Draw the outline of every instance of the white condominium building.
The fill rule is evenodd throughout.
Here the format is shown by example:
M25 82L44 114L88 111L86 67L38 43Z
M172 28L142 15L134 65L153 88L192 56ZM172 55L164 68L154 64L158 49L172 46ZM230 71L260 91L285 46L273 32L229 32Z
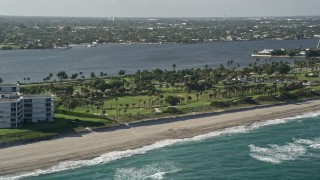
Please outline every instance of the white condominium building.
M19 93L19 85L8 84L6 85L0 85L0 128L4 128L17 127L22 126L22 123L31 123L42 122L46 121L47 122L54 121L54 103L52 95L23 95Z

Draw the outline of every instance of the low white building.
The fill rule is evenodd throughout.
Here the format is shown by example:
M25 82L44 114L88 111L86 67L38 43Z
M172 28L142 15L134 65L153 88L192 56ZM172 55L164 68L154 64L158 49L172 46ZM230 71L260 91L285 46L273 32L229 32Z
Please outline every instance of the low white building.
M29 95L27 96L23 96L23 100L24 108L23 106L24 112L24 122L28 122L32 123L44 121L53 121L54 119L54 105L53 96L49 95Z
M49 122L54 120L54 103L52 95L22 95L18 92L20 91L19 85L15 85L11 84L12 85L0 85L0 128L4 128L17 127L22 126L22 123L33 123L45 121Z
M23 102L22 98L17 98L15 99L0 99L0 128L3 128L16 127L20 126L23 120Z

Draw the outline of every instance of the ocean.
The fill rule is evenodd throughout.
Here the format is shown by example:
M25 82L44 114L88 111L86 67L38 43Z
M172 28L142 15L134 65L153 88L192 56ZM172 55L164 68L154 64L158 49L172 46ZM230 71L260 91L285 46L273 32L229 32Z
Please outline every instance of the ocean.
M301 179L316 180L320 180L320 112L308 113L300 116L282 119L271 120L264 122L255 123L249 126L242 126L234 127L186 139L165 140L151 145L136 149L124 151L107 153L99 157L89 160L64 162L57 166L47 169L27 173L9 177L1 177L7 179L13 179L20 178L29 180L93 179L98 180L102 179L129 180L160 179L172 179L176 180L197 179L205 180L220 179L226 179L230 180L243 179L253 180L260 179L277 179L296 180Z
M7 83L9 82L14 83L18 81L24 82L23 78L30 78L30 82L41 82L50 73L56 74L60 71L65 71L68 75L81 72L88 78L92 71L98 75L102 72L112 75L117 75L119 70L125 70L126 73L134 73L138 70L151 70L158 68L165 70L172 70L172 64L176 64L177 69L190 68L203 68L206 64L210 67L217 67L221 64L227 65L227 61L234 60L234 66L240 65L243 66L254 62L256 58L250 57L254 50L268 49L295 48L302 46L306 48L316 47L318 39L306 39L304 40L289 40L279 41L275 40L253 41L221 42L198 44L135 44L131 45L113 44L102 45L97 47L87 48L81 46L70 49L22 50L0 51L0 77ZM277 58L272 60L278 61L282 60L287 61L292 61L295 59L281 59ZM262 62L266 58L260 58ZM56 79L56 76L51 80Z

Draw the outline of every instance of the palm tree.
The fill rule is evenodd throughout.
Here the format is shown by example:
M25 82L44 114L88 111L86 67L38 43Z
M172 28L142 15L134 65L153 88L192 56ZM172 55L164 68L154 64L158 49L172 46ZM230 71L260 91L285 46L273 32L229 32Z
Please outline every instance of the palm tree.
M149 98L148 100L149 104L149 109L151 106L151 99Z
M92 79L94 79L96 76L94 72L91 72L90 77Z
M173 71L176 71L176 64L172 64L172 67Z
M3 81L1 77L0 78L0 84L4 82Z
M68 76L65 71L60 71L59 74L58 72L56 76L60 79L60 81L68 79Z
M141 108L140 104L142 100L140 99L138 100L139 104L139 108Z
M125 71L123 70L119 70L118 74L121 78L124 74L125 76Z
M116 96L114 99L116 103L116 108L117 110L117 105L118 99Z
M203 99L203 92L201 90L200 95L201 99Z

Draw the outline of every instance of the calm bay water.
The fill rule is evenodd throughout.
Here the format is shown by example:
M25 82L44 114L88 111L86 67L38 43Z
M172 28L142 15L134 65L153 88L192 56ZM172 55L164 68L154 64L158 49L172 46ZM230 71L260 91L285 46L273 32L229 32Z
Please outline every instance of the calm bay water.
M202 67L207 64L211 67L215 67L221 64L225 64L229 60L234 60L234 65L245 65L253 62L251 55L252 51L268 48L296 48L301 45L304 47L315 47L317 44L317 39L309 39L307 40L300 40L278 41L269 40L263 41L231 42L223 42L203 44L187 44L189 45L173 44L154 45L146 44L135 44L131 45L111 44L104 45L93 48L75 47L71 49L63 50L52 49L44 50L24 50L0 51L0 77L6 82L14 82L19 81L23 82L23 78L31 77L31 81L40 81L50 73L55 74L61 70L65 71L69 74L82 72L88 77L91 72L99 73L104 72L114 76L121 68L128 73L133 73L140 69L152 70L156 68L165 69L171 69L172 64L176 64L178 68L192 68Z
M65 162L60 165L47 170L31 172L25 175L12 177L12 178L23 177L34 180L87 179L111 179L122 180L165 179L179 179L183 180L188 179L247 179L251 180L262 179L283 179L296 180L301 179L316 180L320 179L320 112L316 113L310 113L299 117L275 120L254 124L248 127L237 127L231 128L221 131L195 137L190 139L170 140L159 142L155 144L134 150L108 153L98 158L92 160L69 162Z

